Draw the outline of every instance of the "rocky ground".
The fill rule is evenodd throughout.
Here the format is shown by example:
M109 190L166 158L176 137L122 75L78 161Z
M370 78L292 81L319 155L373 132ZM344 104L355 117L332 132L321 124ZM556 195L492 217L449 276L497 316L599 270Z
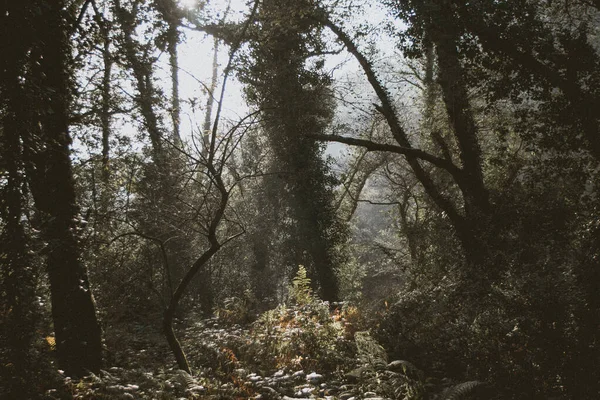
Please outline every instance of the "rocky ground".
M46 390L45 399L112 399L119 400L140 399L175 400L192 399L249 399L280 400L303 399L377 400L390 399L459 399L451 391L475 393L486 388L478 382L466 382L460 387L449 382L426 379L424 373L407 361L397 360L388 362L382 349L372 340L367 332L358 332L349 340L343 329L321 338L321 330L330 329L328 319L307 318L296 310L284 309L276 324L262 325L256 323L247 325L227 324L216 318L199 320L186 326L179 324L180 339L191 366L192 375L177 368L160 332L142 325L131 325L127 332L115 332L107 338L108 349L112 349L107 360L114 365L80 380L65 377L59 370L56 380L62 382L60 386ZM322 359L323 346L327 346L328 359ZM325 341L312 349L310 341L321 341ZM299 351L298 355L290 356L290 350ZM306 336L306 331L310 331L312 336Z

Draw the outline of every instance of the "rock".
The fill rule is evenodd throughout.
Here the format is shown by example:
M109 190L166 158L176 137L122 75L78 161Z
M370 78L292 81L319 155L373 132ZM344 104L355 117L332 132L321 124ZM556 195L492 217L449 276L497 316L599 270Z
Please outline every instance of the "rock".
M312 393L314 389L310 387L306 387L302 389L301 390L300 392L304 395L308 395Z
M305 374L306 373L302 370L298 371L297 371L292 374L292 377L296 379L297 378L303 378Z
M309 382L314 383L320 382L323 378L324 377L320 374L315 373L317 372L312 372L306 376L306 380Z
M109 382L113 382L117 379L105 370L100 370L100 371L99 375L104 382L109 383Z
M125 389L125 387L121 385L113 385L105 387L107 388L104 389L109 393L117 394L123 392Z
M204 392L206 390L204 386L200 385L193 385L195 386L191 386L188 390L191 392L194 392L199 393Z
M124 390L129 392L130 391L135 391L139 390L139 386L138 385L128 384L125 388Z
M355 397L353 397L354 393L350 392L344 392L339 395L339 399L342 400L348 400Z
M276 377L280 377L284 376L285 372L282 370L278 370L280 371L274 372L276 373L272 376Z

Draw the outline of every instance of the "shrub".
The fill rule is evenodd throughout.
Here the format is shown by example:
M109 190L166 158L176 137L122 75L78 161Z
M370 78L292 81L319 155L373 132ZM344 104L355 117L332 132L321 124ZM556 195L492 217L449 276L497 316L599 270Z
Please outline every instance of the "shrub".
M345 339L344 318L339 312L332 315L329 310L329 303L319 300L312 292L310 288L310 280L306 275L306 271L301 265L290 289L290 297L294 302L289 306L281 305L274 309L263 313L254 324L252 330L253 343L249 345L247 356L249 363L253 360L259 364L261 369L268 370L274 370L283 368L313 370L318 369L323 372L336 370L339 365L352 362L350 356L353 352L352 343Z

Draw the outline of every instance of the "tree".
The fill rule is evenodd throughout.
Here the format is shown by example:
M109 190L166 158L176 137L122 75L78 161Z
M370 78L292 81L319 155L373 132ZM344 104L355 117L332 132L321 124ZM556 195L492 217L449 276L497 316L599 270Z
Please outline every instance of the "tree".
M333 301L338 300L338 285L335 271L345 262L340 250L345 240L345 225L336 219L331 188L333 184L322 156L323 149L311 139L306 138L306 133L322 133L332 117L332 106L328 93L328 78L320 71L319 62L311 70L304 66L311 54L318 54L321 48L313 22L306 18L306 11L311 9L309 3L298 3L291 11L287 3L276 0L268 0L261 5L257 19L263 28L251 42L251 57L253 65L241 75L247 86L246 92L248 97L262 112L264 120L263 127L273 153L272 172L278 172L278 177L268 178L278 180L279 191L285 193L282 220L290 219L284 233L291 241L291 247L286 251L292 256L288 261L294 269L299 265L305 265L312 277L312 281L320 285L320 293L323 299Z
M170 347L177 361L179 368L191 374L191 370L186 357L172 327L174 317L181 300L192 280L221 248L225 244L243 234L243 230L239 231L224 239L220 239L219 230L228 208L231 191L238 185L235 181L231 187L227 187L224 177L224 169L228 160L232 155L240 140L233 139L239 124L230 129L223 140L219 141L217 137L228 77L232 67L233 59L241 44L250 23L254 17L259 4L256 0L247 20L244 24L237 41L231 46L228 64L225 69L222 87L210 138L208 156L206 160L194 160L205 169L208 185L198 209L209 208L204 227L209 247L205 249L186 272L172 295L164 312L163 323L163 329Z
M28 113L27 106L29 94L23 86L20 79L24 74L27 61L27 50L31 45L32 35L23 35L22 40L10 46L8 40L13 32L18 28L31 23L31 9L26 7L12 7L4 3L0 10L0 44L7 52L0 62L0 95L2 99L0 103L0 168L3 177L0 189L0 225L1 229L0 262L2 274L0 280L0 304L4 317L0 336L5 344L3 351L3 365L0 373L7 386L7 396L16 397L24 394L31 395L31 389L28 384L32 362L30 350L34 337L36 319L35 295L38 271L35 258L30 249L31 241L27 231L29 228L25 221L27 217L23 152L21 139L27 126Z
M144 162L142 178L138 184L140 197L135 202L132 216L135 221L134 229L144 236L153 238L163 245L166 255L161 254L154 245L145 249L147 256L161 264L164 255L172 267L164 272L169 275L163 282L179 280L185 273L184 268L192 259L192 237L189 226L185 226L182 222L187 220L188 216L181 212L189 198L189 193L183 189L185 177L181 172L185 167L186 160L179 150L182 146L179 130L179 103L177 54L178 34L178 13L175 5L168 1L150 2L137 1L129 2L115 1L112 10L119 27L119 49L125 61L125 67L134 80L136 93L134 104L143 121L140 131L148 135L150 142L150 159ZM167 47L171 66L171 125L165 123L161 116L164 108L161 89L156 80L155 73L158 57L155 53L155 43ZM145 23L154 23L158 27L151 38L138 38L135 31ZM165 298L170 298L172 289L161 283L159 290Z
M383 116L397 145L384 144L366 140L333 135L309 135L314 138L360 146L372 151L385 151L404 155L414 174L436 206L446 214L453 226L462 246L469 270L486 272L466 274L471 277L477 276L488 281L485 285L472 284L470 290L478 287L483 288L490 284L488 273L498 272L484 267L490 258L490 250L485 240L487 224L491 217L491 211L488 190L483 182L481 152L471 110L464 85L460 75L460 67L457 63L456 55L449 50L438 50L438 58L444 59L439 63L440 73L447 85L444 99L459 151L462 166L455 165L453 161L413 147L406 131L403 127L390 93L378 77L371 62L358 48L350 36L322 13L314 17L330 29L358 61L381 104L375 107ZM422 166L423 161L431 164L451 176L456 186L460 189L462 202L458 202L447 196L437 184L428 170ZM441 44L446 49L452 49L452 37L449 33L439 35L450 42Z
M81 249L79 239L79 210L77 205L69 149L70 141L68 125L71 86L70 81L70 48L64 16L66 9L64 1L50 3L33 1L25 6L12 6L6 15L9 23L19 26L31 26L31 32L25 47L19 48L20 54L13 54L13 60L22 63L8 72L19 75L7 76L10 82L20 81L21 85L14 88L22 93L9 101L15 104L9 108L22 111L16 125L2 128L13 130L13 148L18 152L18 139L24 144L22 151L28 185L35 202L37 225L46 244L45 257L51 292L52 310L59 364L68 374L77 376L89 371L98 371L102 362L101 330L98 321L85 265L81 262ZM29 102L26 109L23 101Z

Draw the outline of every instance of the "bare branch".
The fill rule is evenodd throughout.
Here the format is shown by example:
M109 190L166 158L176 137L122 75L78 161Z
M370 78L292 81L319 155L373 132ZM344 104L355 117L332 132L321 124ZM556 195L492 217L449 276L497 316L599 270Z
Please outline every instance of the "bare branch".
M461 179L462 170L458 167L448 160L436 156L419 149L388 144L378 143L368 140L337 135L313 134L309 134L306 136L321 141L336 142L356 146L363 147L370 151L374 151L389 152L403 155L409 157L417 158L430 163L449 172L453 176L459 179Z

